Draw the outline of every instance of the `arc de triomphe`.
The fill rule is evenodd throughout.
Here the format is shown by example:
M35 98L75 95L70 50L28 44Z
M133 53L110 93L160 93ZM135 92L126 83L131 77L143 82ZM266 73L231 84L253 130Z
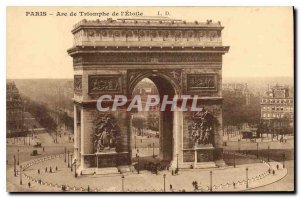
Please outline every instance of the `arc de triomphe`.
M220 22L214 23L210 20L202 23L196 21L192 23L180 20L164 19L121 19L115 20L110 19L103 21L98 20L92 21L83 20L74 25L72 32L74 36L74 46L67 51L73 59L74 77L74 158L78 167L82 171L110 169L130 167L132 162L131 139L131 112L127 112L125 108L120 108L116 111L106 112L99 112L96 107L97 100L102 94L118 95L123 94L130 98L135 85L145 78L151 79L157 87L160 95L179 96L179 101L185 95L198 96L198 100L203 110L198 112L180 111L176 108L174 112L160 112L160 152L159 157L163 160L169 162L171 166L182 168L195 168L219 166L225 165L222 159L222 96L221 92L222 78L222 56L229 51L229 46L223 46L221 33L223 28ZM104 141L99 142L99 136L103 137L103 134L109 137L108 148ZM209 141L204 141L199 131L210 136Z

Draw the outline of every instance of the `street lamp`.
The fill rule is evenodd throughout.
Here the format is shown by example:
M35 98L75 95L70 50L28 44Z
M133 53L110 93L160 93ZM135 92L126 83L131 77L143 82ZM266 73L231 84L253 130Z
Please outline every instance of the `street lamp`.
M176 154L177 158L177 169L176 167L177 171L178 173L179 167L179 162L178 157L178 153Z
M270 159L269 160L269 156L270 146L268 146L267 159L268 163Z
M72 163L73 159L73 155L71 153L70 157L71 155L71 173L73 171L73 167Z
M212 193L212 171L210 171L210 190Z
M154 142L153 145L153 159L155 157L154 152Z
M124 180L125 178L123 174L121 178L122 180L122 192L124 192Z
M77 176L76 166L76 162L77 160L75 158L74 163L74 168L75 174L75 178L77 178L78 174Z
M69 157L70 157L69 153L69 149L67 152L68 156L67 160L68 158L67 162L68 160L67 164L68 162L68 168L70 168Z
M20 185L22 185L22 165L20 165Z
M165 182L166 174L163 175L164 183L164 193L165 191Z
M284 152L282 158L283 156L283 168L285 168L285 155Z
M17 176L16 173L16 156L14 154L14 176L16 177Z
M234 168L236 168L236 161L235 156L235 152L233 153L234 161Z
M258 146L259 148L259 143L257 141L257 160L259 157L259 151L258 148L259 150Z
M17 150L18 154L18 158L17 165L19 165L19 149Z
M137 171L139 175L140 169L140 162L139 155L137 156L138 164L138 170Z
M64 161L66 164L66 148L65 146L64 151L65 157Z
M248 166L246 169L246 187L247 189L249 184L248 183Z

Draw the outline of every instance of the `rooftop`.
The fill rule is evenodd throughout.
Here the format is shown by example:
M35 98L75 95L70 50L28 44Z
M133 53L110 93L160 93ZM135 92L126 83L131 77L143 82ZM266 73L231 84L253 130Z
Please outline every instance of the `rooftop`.
M141 27L154 27L183 28L212 28L223 29L223 26L222 26L220 21L216 22L211 21L213 20L208 20L205 22L200 22L196 21L192 22L188 22L183 20L176 19L172 19L165 17L139 17L137 18L122 18L114 20L115 19L110 18L103 20L95 19L97 20L88 20L84 19L77 23L73 26L73 31L71 32L74 32L81 27L126 27L130 26Z

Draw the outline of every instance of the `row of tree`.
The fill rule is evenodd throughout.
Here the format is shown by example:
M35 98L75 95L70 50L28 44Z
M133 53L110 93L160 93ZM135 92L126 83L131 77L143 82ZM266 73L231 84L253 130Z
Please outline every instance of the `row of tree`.
M149 129L153 131L159 131L159 115L152 113L154 114L148 114L150 115L146 118L142 117L134 117L132 120L132 126L138 129L139 130L145 129Z
M56 130L57 126L57 124L50 114L50 110L47 106L46 104L39 103L35 101L34 101L27 97L26 100L26 110L39 122L41 126L49 130Z
M223 91L223 122L224 126L229 125L233 125L237 126L242 124L244 123L255 124L260 123L260 96L258 95L250 94L250 102L248 105L246 102L246 95L242 95L241 93L233 91Z

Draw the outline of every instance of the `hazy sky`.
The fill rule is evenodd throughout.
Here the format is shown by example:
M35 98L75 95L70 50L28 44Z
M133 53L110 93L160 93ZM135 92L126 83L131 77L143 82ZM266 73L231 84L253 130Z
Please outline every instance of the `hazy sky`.
M144 16L157 16L158 11L168 11L171 18L193 21L197 20L205 22L208 18L214 21L221 21L225 27L222 33L223 39L223 45L230 45L230 52L223 57L223 77L250 77L293 76L293 15L292 8L280 7L237 7L233 8L227 7L151 7L117 7L115 8L103 7L11 7L7 9L7 78L73 78L72 58L67 54L66 50L72 46L73 41L73 37L71 33L72 26L77 22L84 18L91 20L99 17L87 17L55 16L57 12L77 12L81 11L100 12L127 11L125 10L143 12ZM52 16L44 16L26 17L27 11L46 11L53 14ZM106 19L106 17L101 17L100 20Z

